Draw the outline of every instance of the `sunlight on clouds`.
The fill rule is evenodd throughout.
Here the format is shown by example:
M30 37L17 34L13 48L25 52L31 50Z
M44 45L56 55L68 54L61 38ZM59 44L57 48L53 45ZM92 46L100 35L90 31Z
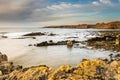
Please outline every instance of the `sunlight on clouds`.
M47 6L47 9L56 10L62 10L70 8L78 8L82 6L79 4L75 4L65 3L63 2L57 5L55 5Z
M60 0L58 3L58 1L50 0L52 1L44 0L10 0L0 0L0 23L6 22L11 23L27 23L31 24L32 22L34 23L36 22L42 24L63 24L68 23L73 24L83 22L89 23L88 22L91 17L95 19L98 18L100 18L105 21L104 16L107 16L113 19L117 17L119 16L117 15L116 17L115 13L119 14L120 12L120 0L115 1L113 0L90 0L88 4L88 2L84 0L85 3L84 4L77 2L79 1L74 1L74 3L68 1L66 2ZM110 14L114 15L112 16L108 16ZM81 20L85 19L84 20L84 21ZM52 2L53 1L55 2Z
M99 2L95 1L91 3L94 5L99 6L101 4Z
M106 4L112 4L110 0L100 0L101 3Z

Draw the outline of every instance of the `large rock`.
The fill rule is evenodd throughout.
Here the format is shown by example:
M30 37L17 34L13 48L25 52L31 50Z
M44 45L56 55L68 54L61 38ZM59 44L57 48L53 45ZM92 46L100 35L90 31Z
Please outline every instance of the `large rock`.
M3 61L8 61L8 59L6 55L4 54L0 54L0 62Z
M73 46L73 41L72 40L68 40L67 42L67 46Z
M14 66L12 62L8 62L8 60L7 55L3 54L0 52L0 72L1 70L0 75L2 75L7 74L14 70Z

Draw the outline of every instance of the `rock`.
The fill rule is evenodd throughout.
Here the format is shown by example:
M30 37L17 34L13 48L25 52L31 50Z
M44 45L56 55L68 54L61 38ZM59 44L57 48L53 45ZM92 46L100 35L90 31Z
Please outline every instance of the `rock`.
M62 65L64 66L60 66L59 69L60 71L69 72L70 72L71 68L71 66L67 65Z
M1 70L0 71L0 76L4 75L3 74Z
M46 35L44 33L38 32L31 32L33 33L29 33L22 36L37 36Z
M32 39L36 39L36 37L32 37Z
M6 55L4 53L2 56L3 61L8 61L8 59Z
M67 42L67 46L73 46L73 41L72 40L68 40Z
M54 44L53 41L54 40L49 40L48 43L50 45Z
M118 45L120 44L120 43L119 39L116 39L115 44Z
M23 67L20 65L16 65L18 66L15 66L16 71L17 70L21 70Z
M81 41L68 40L70 41L60 41L56 42L56 43L51 40L47 41L49 42L46 41L39 43L33 45L38 47L43 46L48 46L61 45L65 45L72 46L74 42L75 43L79 43Z
M56 34L51 33L47 36L55 36Z
M27 45L30 46L32 46L32 44Z
M46 40L45 42L42 42L35 45L37 46L48 46L48 44Z
M8 59L6 55L4 54L0 54L0 61L8 61Z

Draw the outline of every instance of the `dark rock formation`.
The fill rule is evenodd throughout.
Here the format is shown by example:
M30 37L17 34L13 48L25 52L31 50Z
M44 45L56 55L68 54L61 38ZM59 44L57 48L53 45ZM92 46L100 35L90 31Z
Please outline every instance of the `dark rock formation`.
M35 46L39 47L42 46L48 46L61 45L66 45L71 46L75 43L79 43L79 41L73 41L75 40L70 41L72 40L64 41L60 41L56 42L56 43L51 40L49 42L45 41L40 43L35 44Z
M120 32L100 32L103 34L99 35L99 37L92 38L87 40L82 43L85 44L88 46L98 49L111 50L119 52L120 50L120 35L119 37L120 33Z
M33 33L29 33L22 36L38 36L45 35L45 33L37 32L31 32Z

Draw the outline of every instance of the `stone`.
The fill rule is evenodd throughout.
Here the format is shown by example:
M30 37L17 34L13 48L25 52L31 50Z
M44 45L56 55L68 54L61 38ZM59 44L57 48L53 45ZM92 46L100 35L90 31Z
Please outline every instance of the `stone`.
M0 71L0 76L4 75L3 74L1 70Z
M53 40L49 40L48 42L49 46L51 44L52 45L53 44Z
M72 40L68 40L67 42L67 46L73 46L73 41Z
M120 43L119 39L116 39L115 42L116 45L119 45Z
M60 66L59 69L60 71L69 72L71 70L71 66L67 65L62 65L64 66Z
M8 61L7 55L3 54L2 57L3 61Z

